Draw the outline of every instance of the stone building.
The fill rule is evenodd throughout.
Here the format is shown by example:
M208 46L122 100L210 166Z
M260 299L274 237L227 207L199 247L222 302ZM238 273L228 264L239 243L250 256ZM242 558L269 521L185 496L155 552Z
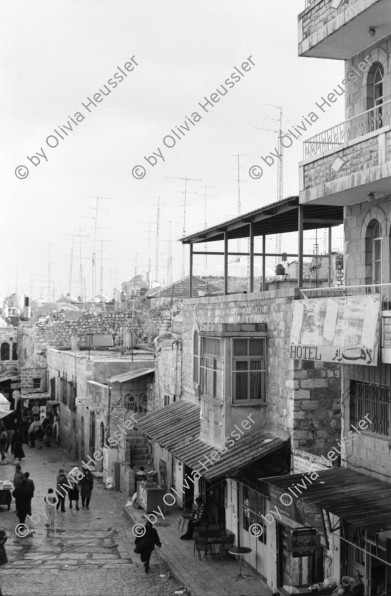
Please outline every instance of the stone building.
M154 373L154 353L136 349L132 355L123 356L119 353L107 351L76 351L47 348L47 364L51 400L58 402L60 411L60 443L74 458L92 466L99 472L103 472L103 478L127 494L134 494L134 476L133 467L148 463L149 458L148 444L140 433L125 425L127 421L135 419L146 412Z
M304 290L303 311L307 319L317 313L317 323L303 341L304 318L295 311L294 324L302 330L295 336L302 341L300 356L308 360L311 348L328 359L340 362L342 373L341 401L342 415L342 432L338 447L342 467L319 472L319 477L297 501L322 516L327 527L332 516L337 522L330 526L335 540L333 558L340 575L359 576L364 584L365 596L391 594L391 473L390 460L391 438L390 278L391 188L391 20L391 3L387 0L307 0L305 9L299 16L299 56L344 60L346 76L316 103L316 112L320 115L337 101L345 101L345 121L304 141L304 159L300 165L300 204L303 208L339 206L344 209L345 248L344 253L344 287ZM278 583L298 583L299 571L287 566L288 573L280 566ZM300 481L303 476L295 475L287 479L270 482L270 494ZM316 520L313 515L304 525L315 527ZM325 541L321 534L320 545L324 549ZM283 560L290 556L283 551Z
M138 421L138 426L153 443L154 466L163 487L172 494L178 507L190 507L196 494L202 494L207 502L213 521L235 532L236 543L252 549L245 561L263 576L274 590L279 585L277 547L281 532L290 522L283 504L277 505L263 489L263 478L287 477L298 464L330 469L333 465L322 458L341 437L340 362L325 362L314 348L310 350L311 362L303 359L303 349L292 356L291 337L295 318L296 304L304 302L302 293L297 287L265 292L254 291L253 236L299 231L299 276L303 277L303 230L338 225L342 222L342 208L301 209L297 196L279 202L262 208L183 239L190 247L190 271L196 244L224 239L224 295L192 298L192 288L179 316L173 320L173 331L157 337L155 397L156 410ZM229 243L248 236L250 228L250 276L247 293L229 293ZM333 550L334 540L332 533L328 532L328 542L319 554L317 564L321 569L334 570Z

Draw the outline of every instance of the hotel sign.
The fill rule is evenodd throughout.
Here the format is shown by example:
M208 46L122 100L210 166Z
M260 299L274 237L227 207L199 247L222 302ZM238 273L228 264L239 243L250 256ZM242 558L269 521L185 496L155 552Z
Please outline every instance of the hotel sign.
M381 304L379 296L350 296L301 300L294 303L294 308L290 347L290 357L295 359L321 361L348 364L358 364L376 366L378 361L379 343L379 330L381 310Z

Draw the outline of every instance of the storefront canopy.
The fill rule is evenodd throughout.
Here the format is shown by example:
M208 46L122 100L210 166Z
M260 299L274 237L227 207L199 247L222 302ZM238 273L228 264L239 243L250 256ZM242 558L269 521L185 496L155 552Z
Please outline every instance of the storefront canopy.
M172 453L172 455L208 480L235 475L245 467L288 444L287 439L282 439L271 433L263 430L254 428L245 435L236 440L232 446L227 446L227 451L221 455L218 460L211 459L211 454L218 449L199 439L200 431L200 408L193 404L180 400L180 401L165 407L138 420L137 425L147 436Z
M346 468L333 468L329 470L315 472L319 476L315 478L314 472L261 479L264 491L268 496L279 495L278 504L280 511L284 514L284 504L289 503L292 492L298 496L292 498L297 505L299 510L304 508L299 506L300 502L304 505L315 506L319 511L324 510L336 516L357 527L376 533L383 531L391 530L391 484ZM281 497L285 493L288 497Z
M161 446L170 451L195 440L199 436L200 430L200 407L185 401L181 400L176 402L143 417L137 420L137 427Z
M141 368L135 370L124 373L114 376L109 379L109 383L114 383L116 382L123 383L151 374L155 372L155 368Z

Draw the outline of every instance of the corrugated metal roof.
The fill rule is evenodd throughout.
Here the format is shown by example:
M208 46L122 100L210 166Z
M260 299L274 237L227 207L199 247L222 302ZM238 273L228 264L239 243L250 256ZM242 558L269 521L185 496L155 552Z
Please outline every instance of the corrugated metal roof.
M303 483L299 484L305 476L310 477L310 473L264 478L261 480L268 485L273 485L286 491L298 484L302 493L298 499L310 503L335 515L354 525L375 533L382 531L391 530L391 484L376 479L347 468L332 468L331 470L317 471L318 478L309 482L304 481L307 487L303 490Z
M0 383L7 381L18 381L20 380L19 376L15 375L11 376L0 376Z
M291 196L280 201L272 203L196 233L187 236L180 239L183 244L223 240L225 231L230 239L249 237L249 222L254 223L254 236L279 234L298 231L298 220L299 196ZM332 205L302 204L304 214L303 229L310 230L343 224L343 207Z
M109 382L112 383L116 382L123 383L155 372L155 368L141 368L129 372L114 376L109 379Z
M224 476L236 474L241 469L283 446L287 441L269 432L254 428L249 430L235 442L219 460L212 463L207 462L206 457L210 458L211 453L217 450L213 446L199 439L201 425L200 420L200 409L197 405L181 400L137 420L137 427L149 437L168 450L178 459L209 480ZM200 463L204 463L207 469Z
M213 480L225 476L234 476L241 470L252 463L279 449L289 442L285 439L282 439L271 433L255 427L244 432L248 433L236 440L235 444L231 447L227 447L227 452L221 455L220 459L216 461L208 461L206 457L210 458L211 453L218 450L206 443L198 439L186 446L177 448L173 450L173 455L185 463L191 468L199 473L208 480Z
M170 451L182 444L193 441L199 435L200 429L200 407L183 400L179 400L146 416L137 420L137 427L145 433L149 437L156 441L160 445Z

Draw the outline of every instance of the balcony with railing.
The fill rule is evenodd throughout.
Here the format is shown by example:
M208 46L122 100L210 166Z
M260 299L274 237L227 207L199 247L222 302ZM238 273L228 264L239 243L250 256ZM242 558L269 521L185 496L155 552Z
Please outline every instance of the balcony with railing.
M391 100L387 98L382 104L355 116L306 140L303 145L304 160L300 165L301 176L300 203L316 202L322 204L332 204L344 206L364 201L372 193L388 194L391 181Z
M306 0L304 11L298 16L299 26L299 55L324 58L341 59L345 60L358 53L371 45L374 41L367 33L376 23L382 23L382 36L388 35L391 31L389 16L389 5L387 1L381 0ZM384 25L387 30L383 31Z
M307 160L331 150L339 148L352 140L378 130L384 126L391 124L391 99L382 104L355 116L310 138L303 143L303 159Z

